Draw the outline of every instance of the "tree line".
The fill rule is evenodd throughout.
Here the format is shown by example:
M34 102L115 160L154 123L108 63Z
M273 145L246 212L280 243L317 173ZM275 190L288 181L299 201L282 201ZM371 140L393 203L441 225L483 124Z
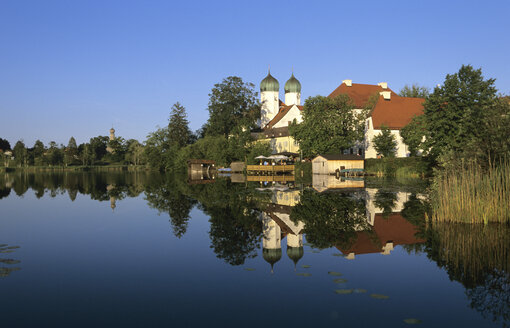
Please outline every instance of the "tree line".
M89 142L77 145L75 138L71 137L67 145L59 144L53 141L46 145L41 141L37 140L32 147L27 147L23 140L18 140L12 149L8 141L1 139L0 155L4 166L8 166L13 162L17 167L36 166L72 166L81 165L85 166L92 165L119 164L132 164L137 165L143 163L143 146L137 140L133 139L126 140L120 136L112 140L105 136L98 136L90 139Z

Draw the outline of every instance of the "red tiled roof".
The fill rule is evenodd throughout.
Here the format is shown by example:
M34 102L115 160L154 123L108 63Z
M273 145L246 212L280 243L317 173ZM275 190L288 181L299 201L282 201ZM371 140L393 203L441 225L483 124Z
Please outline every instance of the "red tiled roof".
M294 105L290 105L286 106L282 106L279 111L275 116L265 127L265 129L271 128L281 120L290 110ZM299 110L303 111L303 106L297 106Z
M364 84L352 83L352 86L348 86L344 83L343 83L333 91L328 97L333 98L341 94L347 94L354 103L357 108L364 108L367 102L372 95L377 94L382 91L391 91L391 97L397 96L390 88L384 89L381 86L377 85Z
M418 116L423 114L423 103L426 99L421 98L401 97L397 95L393 96L388 100L386 100L381 96L379 98L374 108L371 113L372 121L374 129L380 129L382 125L385 125L391 129L400 129L406 126L414 116Z
M375 216L373 229L379 240L380 244L373 240L368 233L363 231L357 232L357 240L350 248L344 249L337 247L343 254L347 254L351 253L360 254L377 253L382 252L382 247L388 242L392 242L394 246L401 245L407 245L419 243L422 243L426 240L415 237L418 228L404 218L400 213L392 213L388 218L384 218L382 214L376 214Z

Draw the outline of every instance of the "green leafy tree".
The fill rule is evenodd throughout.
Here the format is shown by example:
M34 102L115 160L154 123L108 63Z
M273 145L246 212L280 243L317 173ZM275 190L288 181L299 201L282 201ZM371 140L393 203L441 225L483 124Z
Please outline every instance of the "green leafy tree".
M261 107L258 99L258 95L252 83L246 83L239 77L231 76L224 79L221 83L215 84L209 95L209 103L208 108L209 114L209 118L205 126L205 135L222 135L227 138L234 130L241 128L249 130L256 127L256 121L260 116L260 111Z
M173 166L174 157L178 149L176 145L172 145L169 138L168 128L160 128L155 131L149 134L145 143L144 152L144 156L146 159L149 166L156 169L160 170L164 170Z
M19 140L20 141L17 141L12 151L13 151L14 160L18 166L25 165L26 165L27 159L28 159L27 154L27 150L23 141Z
M93 155L92 164L93 164L97 161L101 161L106 154L107 154L107 150L106 150L109 139L108 137L104 136L98 136L90 139L90 145Z
M12 149L11 148L9 141L5 139L0 138L0 150L4 151L4 152Z
M457 73L447 75L442 86L436 87L434 91L426 100L424 104L424 113L426 117L427 138L424 147L429 150L432 157L437 158L440 154L448 152L461 153L482 140L487 134L491 134L490 127L483 123L488 121L491 114L490 110L498 101L497 91L494 85L495 79L484 79L481 69L475 69L469 65L463 65Z
M141 164L143 160L143 156L144 148L142 144L136 140L134 139L129 139L126 143L127 147L127 151L125 155L125 160L135 165L139 165Z
M355 145L356 142L363 139L364 135L364 124L366 116L366 111L360 111L354 110L354 105L347 95L341 95L334 98L330 98L321 96L311 97L305 100L303 115L303 121L299 124L293 122L290 127L290 133L299 144L304 156L311 157L319 154L338 153Z
M72 136L69 140L67 147L65 149L64 162L66 166L74 163L76 159L76 157L78 153L78 148L75 140Z
M64 156L62 148L64 147L59 148L55 141L51 141L49 144L48 152L47 153L49 165L59 165L63 164Z
M121 162L124 160L127 149L126 143L123 137L117 137L112 140L108 140L108 146L111 151L111 152L106 154L106 157L109 161L114 162Z
M190 143L192 134L191 130L189 128L189 123L187 119L186 110L184 106L183 106L178 102L172 106L171 110L171 114L169 119L168 130L168 137L169 141L176 144L180 148L181 148Z
M375 149L379 155L386 157L394 157L397 145L396 138L391 132L391 130L387 126L383 125L381 127L381 133L373 137L372 141Z
M42 165L46 164L46 162L44 156L46 149L42 141L38 140L37 139L33 147L34 164L39 166Z
M400 134L404 142L407 146L411 156L417 156L419 152L423 147L422 143L426 137L426 123L424 114L422 115L413 117L410 123L400 130Z
M429 88L415 84L411 84L413 85L406 85L400 90L399 95L403 97L425 98L430 94L430 92Z

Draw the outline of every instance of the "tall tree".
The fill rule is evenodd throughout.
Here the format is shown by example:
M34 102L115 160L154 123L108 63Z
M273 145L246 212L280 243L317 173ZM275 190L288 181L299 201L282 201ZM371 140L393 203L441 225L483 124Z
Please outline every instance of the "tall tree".
M171 114L169 119L168 130L168 135L169 141L176 144L180 148L190 143L192 133L189 127L189 123L187 119L186 110L184 106L183 106L178 102L172 106L171 110Z
M42 141L38 140L37 139L33 147L34 164L37 165L42 165L45 163L44 154L46 150L44 145Z
M391 132L391 131L387 126L383 125L381 128L381 133L373 137L372 141L375 149L379 155L386 157L394 157L397 145L396 138Z
M338 153L355 145L356 141L363 140L364 134L364 125L366 114L365 110L360 111L354 110L354 105L347 95L341 95L334 98L330 98L321 96L311 97L305 100L303 115L303 121L299 124L293 123L290 127L290 133L299 144L304 156L309 157L319 154Z
M90 139L90 145L93 155L93 161L101 161L106 154L107 152L106 150L109 139L108 137L104 136L99 136Z
M430 149L431 156L436 157L440 154L450 151L457 153L463 152L475 142L482 140L484 135L491 132L486 130L491 128L484 125L491 113L488 109L498 102L497 90L494 85L495 79L484 79L481 69L475 69L469 65L463 65L457 73L447 75L443 85L435 88L433 93L427 98L424 104L424 111L428 133L424 149Z
M413 118L409 124L400 130L400 134L404 142L408 147L411 156L417 156L421 148L422 143L426 137L426 124L424 115L423 115L413 117Z
M222 135L227 137L232 133L239 130L256 128L256 121L260 116L260 103L258 99L258 95L252 83L246 83L239 77L233 76L229 76L220 83L215 84L209 95L209 106L208 104L209 118L205 127L205 134L210 135Z
M71 137L65 150L64 161L64 162L66 166L73 163L75 160L75 156L77 156L78 150L77 146L76 141L73 136Z
M415 84L411 84L413 85L406 85L400 90L399 95L404 97L425 98L430 94L429 88Z
M13 154L16 164L20 166L22 165L26 165L27 157L27 150L23 141L19 140L20 141L17 141L13 149Z

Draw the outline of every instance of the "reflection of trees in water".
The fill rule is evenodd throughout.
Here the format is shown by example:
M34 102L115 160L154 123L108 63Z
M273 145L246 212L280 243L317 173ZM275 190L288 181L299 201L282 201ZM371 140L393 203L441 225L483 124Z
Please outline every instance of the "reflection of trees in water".
M304 232L307 237L307 241L316 247L321 248L328 248L334 245L344 248L348 248L353 245L357 238L357 232L362 230L371 231L370 225L367 223L365 200L347 193L318 193L312 190L304 190L301 196L299 204L293 208L291 215L292 220L295 222L301 221L305 223Z
M0 185L0 199L4 198L10 195L11 189L9 188L2 188Z
M381 208L383 211L382 213L384 218L387 218L393 211L393 210L396 206L397 200L397 196L396 192L384 189L379 189L376 194L375 196L374 203L377 207Z
M20 263L20 261L15 259L2 257L1 259L0 257L0 278L4 278L9 276L12 272L21 270L20 269L19 267L12 266L19 263ZM0 244L0 255L7 256L7 254L13 253L15 250L19 248L19 246L10 246L7 244Z
M471 303L471 307L475 309L482 314L483 317L496 322L501 320L505 326L510 322L510 274L503 271L495 270L490 274L485 277L485 283L470 289L467 289L466 293Z
M145 192L145 199L150 207L156 209L161 213L163 212L168 213L173 230L174 235L180 239L186 232L191 210L196 203L195 200L183 194L177 187L175 183L168 181L168 183L157 186L149 186Z
M30 188L34 191L37 198L41 198L47 193L51 198L67 192L71 200L74 201L78 193L83 194L90 195L91 199L102 201L106 201L113 197L120 199L127 197L134 197L138 195L145 189L145 184L153 173L141 172L42 172L33 173L22 171L16 171L16 172L4 174L0 182L0 190L10 190L11 188L5 188L6 181L12 181L12 189L19 196L23 196ZM109 190L108 186L115 186L115 188Z
M244 263L247 258L252 258L256 256L256 251L259 247L262 231L262 227L259 217L260 212L257 209L261 200L268 195L257 194L253 189L246 188L243 184L232 184L227 180L221 179L212 184L190 186L192 196L200 202L200 207L204 212L210 216L210 229L209 233L211 240L212 247L218 258L224 259L228 263L232 265L240 265Z
M430 258L436 262L438 266L445 269L451 279L461 282L466 288L466 292L473 308L481 312L484 317L491 318L495 321L501 320L506 321L510 320L510 278L509 274L510 258L510 227L506 225L488 225L444 223L436 223L427 230L427 241L425 250Z
M244 185L232 184L227 179L220 179L210 184L189 185L184 181L185 177L166 175L159 182L155 182L147 187L145 194L149 206L169 214L175 235L180 238L186 231L190 210L198 201L200 209L210 216L210 230L211 246L218 257L233 265L243 264L247 258L255 257L262 231L261 223L258 219L258 212L257 208L259 199L253 189L247 189Z

